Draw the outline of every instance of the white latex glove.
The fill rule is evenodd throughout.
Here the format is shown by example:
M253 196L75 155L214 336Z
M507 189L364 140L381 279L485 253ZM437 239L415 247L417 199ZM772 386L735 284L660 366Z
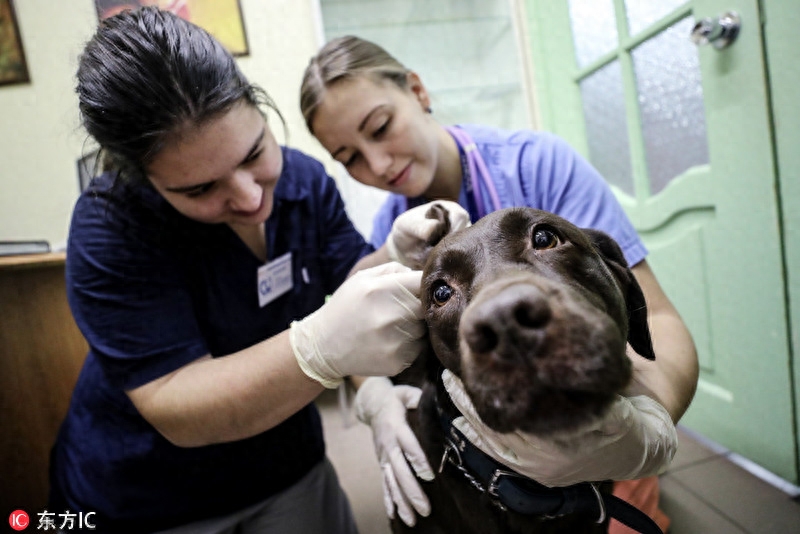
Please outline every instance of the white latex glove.
M421 274L396 263L387 263L357 273L345 281L322 307L304 319L292 323L290 327L290 342L295 356L304 373L328 388L336 388L345 376L351 375L374 376L392 376L407 368L424 349L426 330L421 302L418 298Z
M371 426L376 452L383 476L384 505L388 516L393 519L395 507L401 520L408 526L414 526L416 522L415 511L423 516L429 515L431 510L429 501L410 468L408 463L420 478L428 481L433 480L434 474L421 447L406 420L406 409L415 409L418 405L422 390L413 386L401 385L394 386L388 378L380 377L372 377L365 380L357 392L355 401L357 418L361 421Z
M451 398L463 415L454 420L454 425L477 447L499 462L549 487L565 486L588 481L636 479L658 474L670 464L677 447L677 432L669 414L659 403L644 395L630 398L619 396L606 415L586 428L568 435L541 437L523 432L499 433L488 428L480 419L459 378L447 370L443 374L444 384Z
M450 227L449 234L470 225L469 213L455 201L437 200L411 209L403 213L396 218L386 242L388 255L391 259L409 267L416 269L422 268L429 248L428 240L437 228L439 224L438 220L426 218L427 213L433 204L438 204L447 211Z

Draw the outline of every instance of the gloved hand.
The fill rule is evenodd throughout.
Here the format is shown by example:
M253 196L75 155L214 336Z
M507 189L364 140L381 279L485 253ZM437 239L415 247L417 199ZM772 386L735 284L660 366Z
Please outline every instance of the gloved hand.
M345 376L351 375L374 376L392 376L407 368L424 349L426 332L422 307L418 297L421 274L396 263L388 263L358 272L343 283L323 306L307 317L290 325L290 343L298 363L305 374L328 388L336 388Z
M638 479L657 474L669 466L677 447L677 432L669 414L659 403L644 395L630 398L619 396L606 415L588 427L568 435L541 437L524 432L500 433L491 430L481 421L464 389L461 380L449 371L444 371L443 382L451 398L463 415L454 420L454 424L473 444L493 458L516 471L550 487L565 486L587 481Z
M406 409L415 409L418 405L422 390L413 386L399 385L395 386L387 377L372 377L365 380L357 392L355 401L357 418L372 428L374 445L383 476L384 504L389 517L394 518L395 504L400 518L407 526L414 526L417 520L414 510L422 516L428 516L431 510L429 501L409 467L409 463L419 477L424 480L433 480L434 474L418 441L406 420Z
M432 245L428 243L434 233L440 230L442 223L437 219L432 219L425 217L433 204L439 204L445 211L450 223L449 234L470 225L469 213L456 202L441 200L437 200L411 209L403 213L396 218L386 242L388 254L391 259L414 269L421 269Z

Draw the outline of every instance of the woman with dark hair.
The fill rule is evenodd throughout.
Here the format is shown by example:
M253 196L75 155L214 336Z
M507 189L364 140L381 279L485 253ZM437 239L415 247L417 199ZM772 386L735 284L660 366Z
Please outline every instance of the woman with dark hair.
M91 183L75 205L68 242L67 283L70 306L90 349L52 453L50 513L91 513L98 532L282 533L355 533L350 507L325 452L319 415L312 401L326 388L336 387L348 375L392 375L407 367L421 350L425 333L418 293L420 273L393 263L375 267L389 257L366 243L347 217L339 193L320 163L275 141L264 108L278 111L265 92L247 81L228 52L203 29L157 8L141 8L103 20L79 59L77 91L83 125L101 148L109 168Z

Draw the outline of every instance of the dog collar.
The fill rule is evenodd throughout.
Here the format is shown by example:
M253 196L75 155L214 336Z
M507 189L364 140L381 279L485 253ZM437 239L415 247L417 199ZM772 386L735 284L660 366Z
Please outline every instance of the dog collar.
M444 450L438 470L440 474L449 463L477 490L488 495L492 503L503 511L511 510L524 515L534 515L546 518L554 518L570 514L584 514L597 517L597 523L603 523L607 516L613 517L625 525L643 534L664 534L653 520L639 509L613 495L601 493L596 483L586 482L564 487L548 487L507 467L485 453L469 441L466 437L453 423L454 418L447 415L441 406L440 397L450 399L440 376L437 381L436 408L445 438Z

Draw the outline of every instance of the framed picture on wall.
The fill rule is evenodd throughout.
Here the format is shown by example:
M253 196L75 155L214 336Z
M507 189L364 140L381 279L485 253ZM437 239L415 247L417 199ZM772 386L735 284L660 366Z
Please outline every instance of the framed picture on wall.
M29 75L13 5L12 0L0 0L0 85L4 85L29 82Z
M162 9L169 11L203 28L216 38L235 56L245 56L249 54L249 50L239 0L94 0L99 19L102 20L125 10L150 5L155 5Z

